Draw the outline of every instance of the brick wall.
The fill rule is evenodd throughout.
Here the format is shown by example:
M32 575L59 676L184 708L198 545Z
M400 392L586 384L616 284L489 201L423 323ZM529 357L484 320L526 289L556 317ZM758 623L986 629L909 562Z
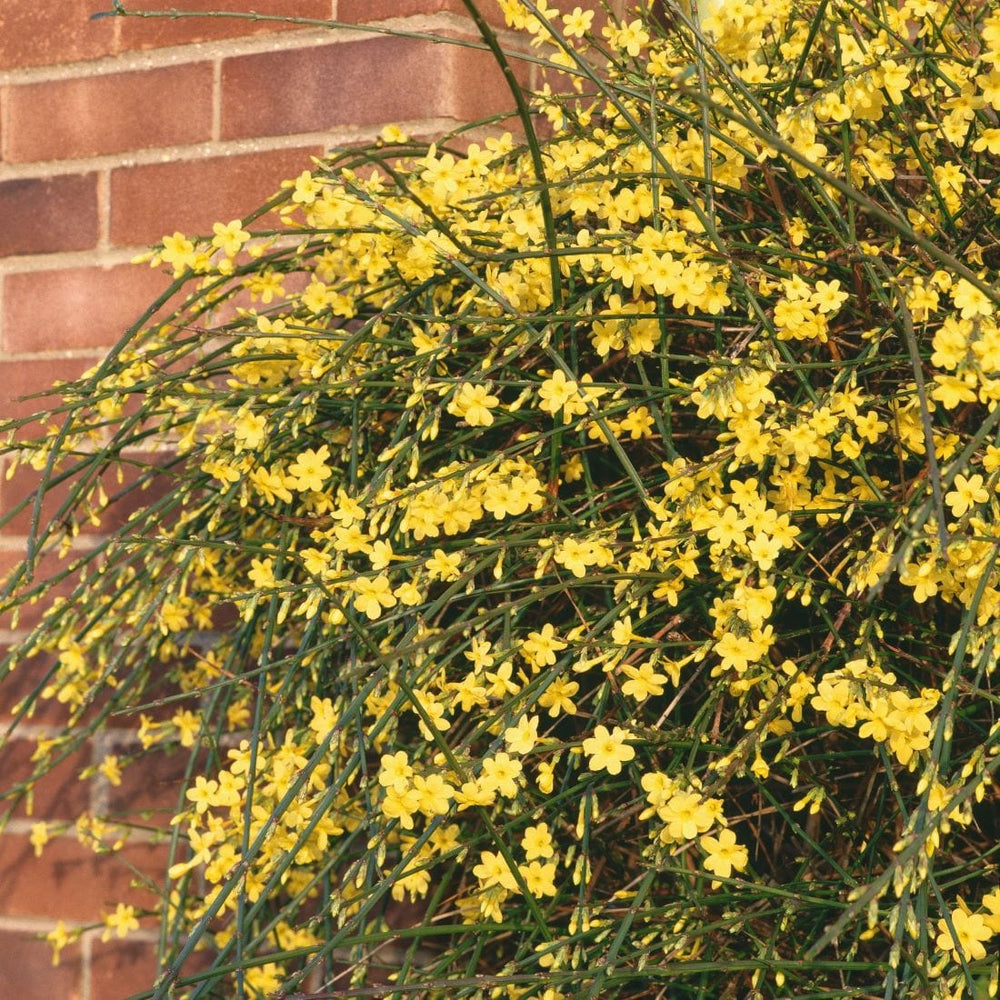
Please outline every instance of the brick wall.
M390 120L427 135L510 105L503 85L487 54L418 39L226 19L88 19L112 0L1 0L0 5L0 417L31 412L34 404L17 399L90 366L166 285L166 276L127 262L166 232L211 232L211 223L244 215L330 146L374 138ZM144 901L127 866L79 845L71 830L55 839L37 861L27 836L36 819L72 820L82 809L106 804L110 789L76 780L79 770L108 752L112 735L68 761L36 792L32 817L21 811L0 837L0 997L21 1000L118 1000L151 984L151 935L104 944L95 930L65 950L61 966L51 966L49 947L36 939L61 921L84 927L119 900ZM424 31L470 32L457 0L164 0L162 7L257 12ZM26 770L34 743L59 716L36 716L0 753L0 785L7 786ZM44 665L28 662L0 688L0 727L16 699L32 687ZM27 518L19 517L0 537L0 574L22 558ZM138 871L162 872L162 848L137 840L129 856ZM21 472L11 483L0 477L0 502L11 504L31 485ZM130 0L128 8L157 10L152 0Z

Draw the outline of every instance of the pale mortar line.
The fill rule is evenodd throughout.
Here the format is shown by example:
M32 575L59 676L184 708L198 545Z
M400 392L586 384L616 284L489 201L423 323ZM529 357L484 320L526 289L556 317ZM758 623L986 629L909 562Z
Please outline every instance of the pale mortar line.
M311 47L320 42L330 42L332 33L327 29L302 29L294 31L281 31L261 35L177 45L150 50L133 51L84 61L0 71L0 84L31 84L143 71L204 61L217 57L228 57Z
M53 830L49 832L49 841L70 840L80 844L82 848L88 851L92 850L92 841L81 842L76 832L75 819L56 819L40 817L34 819L28 818L9 819L0 838L5 834L21 836L30 836L32 827L35 823L42 822L61 827L59 831ZM128 833L127 844L165 843L168 839L171 831L167 829L158 832L136 828L131 828ZM122 822L137 818L142 811L138 809L135 813L125 814L122 818L102 816L110 824L122 825ZM44 847L41 859L35 859L45 862ZM93 815L102 815L92 809Z
M105 536L95 534L77 535L71 540L67 551L78 553L84 553L92 549L95 543L107 540ZM9 535L0 535L0 551L23 551L27 544L27 536Z
M95 1000L92 996L92 979L93 947L94 933L85 933L80 940L81 967L80 982L80 1000Z
M0 915L0 931L22 931L43 934L54 928L60 918L55 918L24 916L8 916ZM63 920L64 925L69 929L83 928L87 924L83 921Z
M55 176L85 174L101 170L190 161L246 153L267 152L291 148L300 145L326 145L331 134L323 130L310 133L201 142L196 144L163 146L63 160L50 160L11 164L0 164L0 181L28 179L50 179Z
M90 359L99 360L105 357L108 349L93 348L79 349L61 349L50 351L19 352L5 351L0 356L5 361L18 361L27 362L39 360L85 360Z
M95 776L89 780L89 808L92 813L99 816L107 813L110 804L111 790L111 785L107 778L97 770ZM91 765L96 769L109 754L114 754L115 744L102 727L91 734L88 741L91 753Z
M0 259L0 275L27 272L31 273L80 267L98 267L107 268L130 263L134 257L149 249L145 245L119 248L111 247L78 251L66 251L44 254L26 254Z
M155 943L159 941L159 933L155 929L147 928L141 928L138 930L129 932L123 940L127 942L136 941L141 941L145 943ZM84 933L84 938L93 938L100 944L100 936L104 931L100 928L94 928ZM99 1000L107 1000L106 997ZM77 926L84 926L82 923Z
M66 727L56 724L48 724L28 722L20 722L10 734L10 741L27 740L51 739L67 731ZM85 732L85 727L68 731L75 732Z
M8 121L7 107L9 103L6 98L6 88L0 84L0 163L5 159L7 142L10 132Z
M223 60L220 56L212 61L212 97L210 135L213 142L221 141L222 93L222 66Z
M98 250L107 250L110 245L111 186L109 169L104 169L98 172L97 182Z
M25 641L30 635L30 630L26 629L0 629L0 646L6 647L7 646L19 645Z
M126 168L183 161L188 162L217 157L287 150L302 146L318 146L328 149L340 146L349 146L376 139L385 123L374 123L365 125L337 125L329 129L285 135L213 140L185 145L173 145L64 160L52 160L0 165L0 181L26 179L49 179L54 176L84 174L104 169ZM451 117L437 116L408 122L410 128L445 130L453 128L458 122Z
M219 58L227 58L315 47L319 44L338 44L380 37L395 37L388 32L399 31L434 35L448 30L478 40L473 21L462 15L443 12L392 18L366 25L309 28L305 27L234 38L183 44L150 50L132 51L79 62L0 71L0 85L42 83L156 69ZM520 37L501 28L497 30L500 36ZM429 36L426 41L435 42Z

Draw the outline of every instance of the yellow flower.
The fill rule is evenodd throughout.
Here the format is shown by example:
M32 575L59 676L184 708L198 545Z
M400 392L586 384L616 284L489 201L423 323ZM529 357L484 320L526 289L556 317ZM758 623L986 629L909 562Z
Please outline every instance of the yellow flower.
M983 897L982 903L987 912L983 916L986 926L990 928L993 934L1000 934L1000 887Z
M383 609L387 609L396 605L397 599L390 586L388 578L383 573L373 578L359 577L350 584L354 594L354 605L357 610L365 615L371 620L375 620L381 616Z
M517 883L512 872L504 858L498 853L483 851L480 855L480 863L474 866L473 873L479 880L482 888L486 889L492 886L499 886L510 891L517 891Z
M690 841L713 826L717 818L717 813L712 803L702 800L701 796L691 791L677 791L656 811L666 826L663 833L668 840L675 842Z
M306 449L298 455L295 461L288 466L288 475L292 479L294 488L304 491L311 491L320 492L323 488L323 483L332 475L332 471L327 464L330 454L328 446L324 444L317 449Z
M44 847L50 839L50 833L48 825L45 821L41 821L32 824L29 840L34 850L35 857L40 857Z
M579 393L578 383L574 380L569 380L561 369L557 369L551 376L544 380L539 388L538 393L540 399L539 408L555 417L562 412L563 423L569 423L573 416L586 413L587 407Z
M611 731L601 724L595 728L593 736L584 739L582 746L584 754L588 757L588 768L593 771L605 770L613 776L621 772L623 764L635 758L635 749L625 741L633 737L630 731L617 726Z
M974 506L986 502L990 497L984 486L984 480L982 474L974 474L970 478L958 473L953 482L954 489L946 494L945 499L951 509L953 516L957 518L961 517Z
M552 896L556 895L556 888L554 880L557 867L554 861L545 863L534 860L525 865L518 866L518 870L521 875L530 894L537 897Z
M434 550L433 556L425 561L425 565L431 579L446 582L460 579L460 567L462 560L461 552L456 552L448 554L439 548Z
M195 779L195 787L187 789L185 794L187 799L196 805L197 814L205 813L213 803L214 798L219 786L215 779L207 779L201 775L197 775Z
M705 869L722 878L729 878L733 871L743 871L748 863L748 850L738 843L734 831L724 828L717 838L706 834L700 837L699 844L706 854L703 864ZM713 880L712 887L716 888L722 883Z
M164 236L162 241L164 249L158 255L161 260L172 265L175 278L183 274L186 269L195 265L197 258L193 242L184 237L182 233L176 232L171 236Z
M583 10L578 5L569 14L563 14L563 34L568 38L582 38L586 32L590 30L594 14L593 10Z
M994 310L993 305L987 295L964 278L959 278L950 291L955 306L960 310L960 314L963 319L973 319L978 316L991 316Z
M943 951L951 951L955 960L977 961L986 957L984 943L991 938L992 933L982 914L969 912L961 905L950 912L952 929L944 918L938 920L939 935L936 940L937 947Z
M529 861L541 858L553 857L554 851L551 834L547 823L542 822L526 828L522 837L521 846L525 853L525 857Z
M498 397L489 393L487 387L480 384L462 383L447 406L448 412L464 420L471 426L480 426L487 427L493 425L494 419L491 409L497 407L500 401Z
M102 934L101 940L107 942L113 935L123 939L131 930L138 930L140 926L134 906L118 903L115 912L104 917L105 929Z
M540 631L532 631L521 645L520 652L533 668L537 669L544 666L550 666L556 664L556 653L566 648L567 643L559 639L552 624L546 623Z
M251 238L251 234L243 230L240 219L235 219L226 224L217 222L213 224L213 232L212 245L223 250L227 257L231 258L238 254L243 245Z
M663 693L664 685L668 678L654 670L652 661L646 661L637 668L629 665L624 665L621 670L630 678L622 684L622 692L626 695L634 698L640 703L650 696L657 696Z
M412 787L405 787L402 791L393 786L388 788L381 804L381 811L389 818L398 819L403 829L408 830L413 829L414 823L413 815L420 809L420 794Z
M486 757L482 763L482 771L479 777L480 784L486 789L499 791L502 796L511 797L517 794L518 781L522 772L522 766L521 762L512 758L506 752L501 752L492 757Z
M292 184L294 191L292 197L293 201L300 204L312 204L322 189L322 183L316 180L308 170L304 170Z
M547 795L551 794L554 786L554 772L555 766L554 762L545 761L538 765L538 771L536 777L536 784L538 788L543 794Z
M328 698L320 698L313 694L309 701L309 709L312 713L312 717L309 721L309 727L316 735L316 741L321 742L333 731L337 724L337 715L333 708L333 701Z
M579 691L579 683L564 677L555 677L548 685L539 698L539 705L547 709L550 717L555 718L561 714L574 715L577 711L573 698Z
M523 754L530 752L538 741L538 732L539 716L533 715L521 717L516 726L505 728L504 739L508 749L513 753Z
M110 785L117 787L121 785L122 778L120 762L117 755L106 755L98 769L101 774L106 778Z
M68 929L63 921L59 920L54 928L44 936L53 949L52 965L55 966L59 964L61 952L63 948L79 939L82 931L75 929Z
M427 817L446 814L449 810L449 805L455 794L455 789L439 774L432 774L425 777L418 775L414 776L412 786L417 796L419 810Z

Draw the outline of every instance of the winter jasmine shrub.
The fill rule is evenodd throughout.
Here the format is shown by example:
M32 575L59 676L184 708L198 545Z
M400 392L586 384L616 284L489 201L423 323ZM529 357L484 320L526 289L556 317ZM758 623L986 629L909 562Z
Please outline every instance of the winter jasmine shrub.
M70 486L70 500L33 534L28 561L7 585L9 608L47 597L50 609L3 665L16 676L39 654L54 664L19 710L24 721L47 699L66 705L71 723L38 746L38 773L124 713L137 727L139 744L96 769L106 781L161 754L190 755L189 777L165 829L173 857L158 900L163 975L146 996L377 995L443 997L982 997L996 995L1000 902L996 808L999 733L995 666L1000 624L1000 329L997 312L1000 259L1000 14L994 6L908 0L896 5L746 0L711 9L697 25L681 10L630 9L623 19L502 0L507 21L549 71L543 92L520 95L522 135L456 132L427 147L390 128L375 147L340 151L287 183L272 204L282 225L265 229L263 213L164 239L143 262L172 272L187 302L166 320L146 317L92 373L60 389L47 438L12 435L8 453L39 471L39 491ZM102 517L109 471L159 490L90 550L73 544L79 523ZM152 824L143 815L83 815L79 835L112 851ZM123 906L106 918L106 933L127 934L143 913ZM47 551L64 561L51 581L31 575ZM37 850L55 830L39 823Z

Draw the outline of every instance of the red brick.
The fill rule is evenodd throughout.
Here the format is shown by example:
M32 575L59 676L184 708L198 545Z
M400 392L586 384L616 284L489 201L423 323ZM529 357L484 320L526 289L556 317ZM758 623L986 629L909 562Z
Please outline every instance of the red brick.
M114 28L112 19L89 20L92 13L111 7L111 0L60 0L56 3L36 0L4 0L0 5L0 70L23 68L28 66L60 64L99 57L113 52Z
M9 274L3 280L3 349L13 352L28 352L87 347L107 347L115 343L165 289L170 280L161 271L130 264L116 266L62 269Z
M73 820L89 807L91 782L79 780L80 772L91 763L90 747L74 752L35 783L31 800L31 819ZM39 764L31 759L37 745L34 739L15 739L0 749L0 774L4 774L4 786L8 787L29 777ZM28 817L28 799L23 799L13 815L20 817Z
M91 961L91 996L103 1000L116 1000L146 991L153 987L157 974L155 945L148 942L113 939L107 942L95 941Z
M0 723L6 728L13 716L14 707L48 683L53 662L52 653L19 657L14 670L0 680ZM125 696L134 706L142 705L141 713L156 721L168 720L182 707L197 708L194 699L179 701L177 683L168 678L157 675L141 690L131 683ZM53 698L44 700L35 700L35 712L20 721L34 724L65 728L69 715L67 708ZM87 707L79 724L92 722L114 693L112 688L105 686L98 691L93 703ZM111 722L118 728L140 725L140 712L131 706L117 710ZM123 792L112 796L117 808L125 808L130 802L125 800L130 794L123 777ZM151 797L146 804L137 800L137 808L147 808L159 794L160 788L149 790ZM138 762L130 779L133 784L142 773L144 765ZM162 779L165 784L170 776L170 765L163 763ZM9 645L0 650L0 658L13 649L18 657L18 647ZM156 764L154 774L161 774L161 765ZM126 767L125 776L130 773Z
M213 72L210 63L205 62L10 87L7 99L8 108L6 158L10 161L60 160L207 140L211 138Z
M21 660L12 672L0 680L0 721L5 727L13 715L13 711L16 705L31 694L40 685L44 684L48 669L52 663L52 657L47 655L38 655ZM34 724L57 726L62 727L70 716L64 705L53 700L37 702L37 709L27 720ZM8 649L0 649L0 655L6 655Z
M112 814L144 812L165 821L156 825L166 828L177 807L179 791L183 784L190 751L173 745L143 752L133 747L120 750L119 755L126 758L131 753L138 754L135 759L122 768L122 784L109 790L109 809ZM190 705L175 703L168 715Z
M49 393L56 381L66 381L74 379L96 363L97 353L91 358L49 358L28 360L0 357L0 414L5 420L32 416L59 405L59 395Z
M326 130L336 125L371 124L441 115L463 121L510 109L513 100L492 57L484 51L408 38L379 37L353 42L233 57L224 61L222 71L222 137L239 138ZM377 68L377 86L373 86L372 73Z
M146 18L128 17L120 19L120 50L151 48L294 29L296 25L274 21L255 21L247 18L169 17ZM331 0L212 0L211 4L202 0L170 0L169 4L154 0L133 0L125 5L129 10L150 11L154 10L244 12L252 11L262 15L296 17L324 20L330 18Z
M7 833L0 836L0 911L9 916L38 917L79 921L92 921L113 910L118 902L150 909L157 899L150 889L133 887L141 874L149 877L154 887L163 883L167 865L167 846L139 843L128 844L119 856L95 853L70 837L56 837L46 845L41 858L36 858L27 835Z
M108 501L102 508L100 496L93 495L94 510L89 510L76 498L72 502L77 511L74 516L81 533L110 533L124 526L133 512L148 506L164 496L172 485L170 475L151 471L150 466L162 467L168 461L163 454L154 457L130 455L122 465L116 464L100 473L98 477ZM0 515L11 517L4 525L4 533L29 535L34 505L41 476L31 465L21 465L0 484ZM62 481L52 483L43 497L38 523L46 524L56 518L64 519L71 495L80 489L80 480L77 474ZM91 512L99 518L99 526L90 521ZM11 513L27 499L29 503L15 513ZM88 482L92 482L92 473L87 469ZM162 524L164 519L158 516L157 523Z
M0 182L0 218L4 220L0 230L0 257L13 255L89 249L96 245L98 233L97 190L97 173L63 174L48 178L29 178Z
M339 0L337 8L337 19L345 22L361 24L373 24L388 19L422 14L449 13L467 15L468 11L462 0ZM489 22L495 25L502 25L504 21L502 13L496 0L477 0L477 6Z
M0 981L3 985L4 996L16 1000L82 1000L81 974L81 949L78 943L71 944L62 949L58 967L52 964L52 950L50 945L29 932L2 930L0 934ZM114 994L102 994L109 997Z
M310 166L309 157L323 155L319 146L161 164L151 164L113 170L111 178L111 237L114 245L127 246L152 243L177 230L186 234L211 233L213 223L247 215L279 190L281 181L294 176Z

